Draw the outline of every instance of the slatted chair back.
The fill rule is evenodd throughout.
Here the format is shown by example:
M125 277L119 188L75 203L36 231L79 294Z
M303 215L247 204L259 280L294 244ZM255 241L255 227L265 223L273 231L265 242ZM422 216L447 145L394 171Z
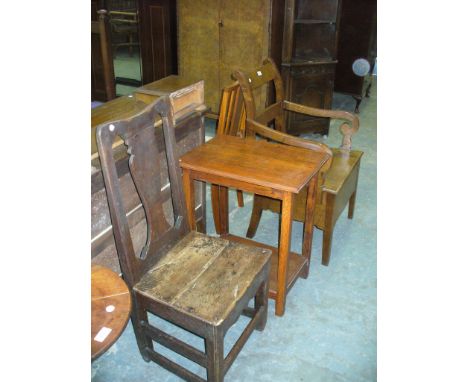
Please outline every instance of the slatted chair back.
M223 89L220 104L220 112L217 127L217 134L238 136L243 137L245 134L245 128L246 112L243 94L237 81L236 82L228 86Z
M177 95L171 99L167 97L160 98L137 115L124 120L106 123L97 127L97 142L107 194L117 250L123 275L130 288L139 281L142 275L158 262L175 244L189 232L186 209L181 180L181 173L176 152L174 125L174 118L171 108L176 112L190 113L200 105L200 98L195 94L199 89L189 87L178 92L184 96L177 99ZM125 210L111 144L119 136L128 148L129 158L128 162L131 175L146 215L147 233L146 243L140 253L136 255ZM172 202L173 216L173 224L169 222L164 213L163 203L166 199L163 195L161 176L166 156ZM159 116L163 119L162 129L154 125Z

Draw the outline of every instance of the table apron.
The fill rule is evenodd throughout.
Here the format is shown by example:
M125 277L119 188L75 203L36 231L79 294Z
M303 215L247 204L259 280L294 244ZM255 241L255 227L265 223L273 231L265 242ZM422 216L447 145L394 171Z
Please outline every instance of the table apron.
M212 184L230 188L237 189L247 192L249 192L277 199L283 200L285 194L292 193L289 191L276 190L268 187L253 184L248 182L240 181L235 179L231 179L216 175L204 173L196 170L188 169L183 169L184 172L189 172L191 180L195 180L207 182Z

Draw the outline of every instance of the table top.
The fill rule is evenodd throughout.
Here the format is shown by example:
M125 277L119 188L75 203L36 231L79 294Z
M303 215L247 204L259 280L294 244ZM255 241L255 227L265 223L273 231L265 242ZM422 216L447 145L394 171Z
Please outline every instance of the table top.
M118 338L126 326L129 318L131 307L131 299L129 291L124 281L115 273L108 268L93 264L91 274L91 357L95 359L105 352Z
M249 138L241 138L233 136L219 135L208 142L194 149L180 158L180 164L182 168L201 172L226 178L249 183L278 190L297 193L302 189L319 170L328 158L326 154L305 149Z

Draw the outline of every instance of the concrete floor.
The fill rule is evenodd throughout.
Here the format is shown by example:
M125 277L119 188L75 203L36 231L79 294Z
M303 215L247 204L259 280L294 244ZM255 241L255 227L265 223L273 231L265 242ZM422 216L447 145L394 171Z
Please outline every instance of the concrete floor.
M224 379L231 382L252 381L376 381L376 170L376 143L377 131L376 120L377 88L375 82L370 99L362 101L360 117L361 125L358 133L353 140L353 147L365 152L362 159L354 219L348 221L346 211L339 219L335 228L330 265L326 268L320 264L322 232L316 229L314 235L310 273L308 280L299 279L288 295L285 315L279 318L274 315L274 302L270 300L267 326L263 332L254 332ZM119 340L102 356L92 364L92 381L127 381L168 382L181 380L155 363L146 363L139 354L130 322ZM230 196L230 231L239 235L244 235L249 222L252 203L252 195L245 195L245 208L237 208L234 191ZM255 240L277 245L278 216L272 213L264 212ZM232 346L248 320L242 317L228 332L226 340L228 349ZM291 250L301 252L302 224L293 222ZM351 97L335 94L333 107L353 111L355 103ZM333 123L325 142L333 147L339 146L341 139L338 129L338 123ZM204 377L204 369L179 356L166 351L170 358L179 360L186 367ZM203 350L203 342L191 334L181 333L182 338ZM208 206L208 235L214 232L210 206ZM163 321L163 326L168 330L180 333L182 329L174 328ZM207 135L212 135L214 130L212 122L207 121Z

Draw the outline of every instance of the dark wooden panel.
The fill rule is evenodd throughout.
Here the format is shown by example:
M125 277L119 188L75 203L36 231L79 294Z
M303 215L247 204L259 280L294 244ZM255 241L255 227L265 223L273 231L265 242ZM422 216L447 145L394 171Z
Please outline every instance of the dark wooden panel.
M328 21L335 22L337 17L337 13L339 6L339 2L336 0L297 0L296 14L296 18L301 20L302 19L325 20Z
M141 47L142 73L142 83L144 84L158 80L171 74L177 74L177 54L175 2L168 0L138 0L139 18L139 27Z
M342 11L340 31L338 42L338 54L337 52L338 63L336 68L335 91L352 94L356 96L362 96L365 90L365 78L357 76L352 72L352 65L355 60L359 58L363 58L368 59L372 66L375 61L376 51L376 18L377 4L376 0L342 0Z
M288 99L297 103L313 107L324 109L331 109L332 103L334 71L335 64L324 64L322 65L317 65L298 67L291 67L283 70L283 76L286 77L289 83L288 95ZM310 132L328 134L329 122L329 118L317 118L303 115L296 113L291 113L288 117L288 133L296 135L301 133Z
M97 12L99 8L98 3L100 2L97 0L91 0L91 21L96 21L98 20L98 16Z
M285 0L272 0L271 5L271 17L270 40L270 51L269 55L273 60L278 67L281 67L282 59L283 30L284 28L284 12ZM275 93L274 86L270 83L268 90L267 100L267 104L271 104L274 103L275 97Z
M295 32L296 36L294 55L296 59L311 60L336 58L336 24L297 24Z

